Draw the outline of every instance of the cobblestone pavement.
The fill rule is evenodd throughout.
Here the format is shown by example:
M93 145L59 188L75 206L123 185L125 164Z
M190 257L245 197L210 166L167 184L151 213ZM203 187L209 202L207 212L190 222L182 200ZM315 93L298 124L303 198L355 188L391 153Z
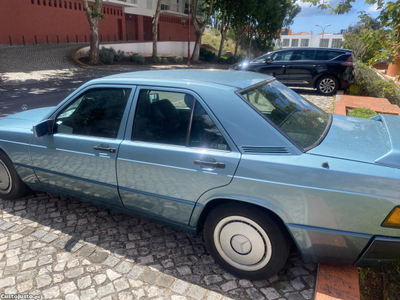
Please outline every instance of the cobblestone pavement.
M334 100L333 96L328 96L320 95L315 89L309 88L302 88L292 87L291 89L293 90L300 95L320 108L329 113L333 113L334 109Z
M43 194L37 194L15 201L0 200L0 293L13 294L18 293L40 295L44 299L170 299L174 300L195 299L282 299L297 300L312 299L315 284L316 264L302 262L296 252L292 252L284 269L279 274L261 281L252 281L239 279L227 273L219 267L207 253L201 237L191 236L166 226L58 196Z

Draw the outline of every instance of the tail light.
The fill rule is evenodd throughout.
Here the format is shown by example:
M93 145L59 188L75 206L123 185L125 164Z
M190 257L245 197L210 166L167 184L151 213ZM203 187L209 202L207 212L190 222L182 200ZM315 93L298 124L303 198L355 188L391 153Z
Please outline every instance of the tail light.
M346 66L352 66L350 67L354 66L352 55L350 55L347 60L348 61L346 61L342 63L341 64L341 65Z

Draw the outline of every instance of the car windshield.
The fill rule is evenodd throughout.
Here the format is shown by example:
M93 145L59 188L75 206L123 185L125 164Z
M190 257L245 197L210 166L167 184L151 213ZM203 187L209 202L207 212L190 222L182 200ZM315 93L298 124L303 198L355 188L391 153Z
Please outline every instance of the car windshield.
M320 140L324 137L329 126L331 117L326 113L303 98L282 84L277 81L273 81L264 85L244 90L241 94L252 106L278 127L284 133L294 141L299 146L305 150L307 150L319 144Z
M265 54L259 57L254 59L252 62L263 62L268 59L271 55L271 53L266 53L268 54Z

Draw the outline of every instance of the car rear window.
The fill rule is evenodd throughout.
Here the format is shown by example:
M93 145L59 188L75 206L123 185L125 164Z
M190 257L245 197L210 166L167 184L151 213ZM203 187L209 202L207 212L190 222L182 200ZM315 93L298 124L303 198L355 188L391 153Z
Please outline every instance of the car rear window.
M326 51L325 56L326 54L326 60L331 60L338 57L339 56L344 54L344 52L340 51Z
M315 50L295 50L291 58L292 61L305 60L314 60L315 52Z

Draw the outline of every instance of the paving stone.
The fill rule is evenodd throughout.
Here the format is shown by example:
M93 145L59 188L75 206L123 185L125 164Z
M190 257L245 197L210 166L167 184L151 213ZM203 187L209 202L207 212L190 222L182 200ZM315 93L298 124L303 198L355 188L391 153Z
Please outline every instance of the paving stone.
M112 268L117 265L120 261L121 260L117 258L112 256L110 256L102 263L105 265L111 268Z
M43 287L49 286L51 284L52 280L51 276L47 275L49 274L43 274L45 275L41 275L37 277L36 278L36 285L39 289Z
M80 251L79 250L79 255L83 257L87 257L91 255L95 250L95 248L91 246L87 245L85 247L84 245Z
M225 292L229 291L233 289L236 289L237 288L237 284L235 280L231 280L231 281L225 283L221 285L221 289Z
M0 279L0 288L4 288L10 286L14 286L15 284L15 277L6 277L8 278Z
M57 298L60 294L60 290L58 286L55 286L43 291L43 295L45 299L53 299Z
M120 279L118 279L113 282L114 286L116 291L118 292L128 289L130 287L128 281L126 279L122 278Z
M207 285L215 284L220 282L223 281L222 277L218 275L206 275L208 276L204 276L204 281L206 284Z
M158 278L156 283L155 284L162 287L168 288L172 285L175 280L175 278L171 276L163 274L161 274Z
M18 293L23 293L32 289L33 287L33 280L28 280L19 284L18 285L17 287Z
M97 293L96 293L95 289L91 288L92 289L89 289L81 291L81 295L80 299L83 300L91 300L96 298L97 297Z
M183 267L178 267L176 268L180 275L185 276L190 275L192 274L192 270L187 266L181 266Z
M56 259L59 263L63 262L67 262L73 259L73 257L70 253L66 252L62 252L64 253L59 253L57 254Z
M254 285L251 282L251 281L245 279L241 279L240 281L239 279L239 284L240 286L246 288L251 287Z
M187 294L188 296L197 300L198 300L202 299L205 294L206 294L207 290L199 286L195 285L191 285L191 286L187 292Z
M250 299L255 300L262 300L266 298L255 288L249 288L245 290L250 297Z
M110 294L114 293L115 291L114 287L112 283L109 283L108 285L102 286L98 288L97 293L98 297L101 298Z
M47 243L50 243L57 239L60 236L53 234L50 233L46 235L40 240Z
M297 292L293 292L295 293L286 293L284 296L289 300L304 300L304 298Z
M81 267L79 268L71 269L65 272L65 276L68 278L75 278L83 274L84 272L83 268Z
M63 294L67 294L72 292L76 290L77 290L77 288L74 282L66 282L68 283L64 283L60 285L61 289L61 291Z
M81 290L85 289L91 285L92 281L90 276L88 276L90 275L83 277L77 280L77 284L80 290Z
M134 300L132 293L128 292L122 292L118 294L118 299L121 300Z
M298 276L309 275L309 272L304 269L305 268L299 267L293 267L295 268L291 268L290 271L294 276Z
M140 279L147 283L152 284L154 284L155 283L157 279L160 274L159 272L151 270L150 268L145 268L143 272L139 278Z
M90 255L88 259L93 263L101 263L105 261L108 257L108 253L106 252L94 252L94 253Z
M189 283L186 282L181 280L177 280L177 282L173 285L172 290L177 293L180 294L184 294L184 293L189 286Z
M307 290L301 291L300 293L306 300L310 300L313 299L314 294L314 290L313 289L309 289Z
M106 275L102 274L98 274L100 275L96 275L94 278L94 279L98 285L102 284L107 279Z
M65 296L65 300L79 300L79 297L75 294L68 294Z
M115 269L116 271L120 273L125 274L131 271L132 267L132 265L130 263L126 262L122 262L122 263L118 265Z
M304 276L302 277L304 281L308 284L309 287L313 288L315 283L315 277L311 275L307 276Z
M280 295L276 290L276 289L272 287L267 287L269 288L262 288L261 291L266 297L269 300L274 300L279 298L280 296Z
M300 277L298 277L296 278L292 280L291 279L291 284L295 290L302 290L305 286L301 280Z
M117 273L110 269L107 269L106 271L107 277L111 280L109 281L114 281L116 279L121 277L122 275Z

